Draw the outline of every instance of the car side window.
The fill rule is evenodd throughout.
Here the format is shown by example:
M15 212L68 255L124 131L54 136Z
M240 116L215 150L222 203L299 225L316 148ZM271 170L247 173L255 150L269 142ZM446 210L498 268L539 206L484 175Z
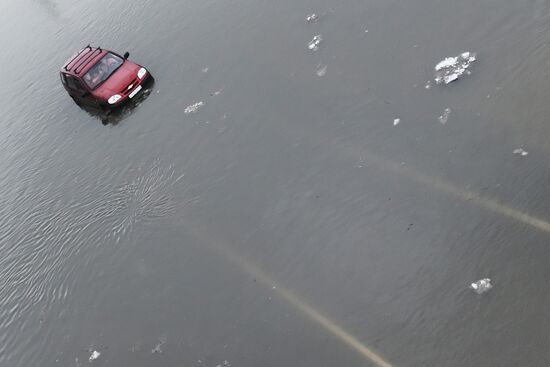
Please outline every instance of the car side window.
M68 87L74 90L83 92L86 90L85 89L80 81L76 78L71 76L67 76L66 78Z

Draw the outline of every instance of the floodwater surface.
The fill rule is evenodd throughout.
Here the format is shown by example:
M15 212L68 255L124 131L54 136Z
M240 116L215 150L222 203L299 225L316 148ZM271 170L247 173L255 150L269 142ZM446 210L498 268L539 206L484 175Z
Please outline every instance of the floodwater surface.
M0 340L0 366L260 366L544 366L549 358L548 284L550 224L549 183L550 133L550 3L545 1L449 0L298 0L258 1L184 0L116 1L24 0L0 4L0 128ZM109 123L75 105L63 89L57 72L66 59L88 43L123 53L149 69L156 79L147 97ZM460 79L447 85L434 83L434 66L444 58L475 51L477 59ZM491 278L493 289L479 296L468 285L481 278Z

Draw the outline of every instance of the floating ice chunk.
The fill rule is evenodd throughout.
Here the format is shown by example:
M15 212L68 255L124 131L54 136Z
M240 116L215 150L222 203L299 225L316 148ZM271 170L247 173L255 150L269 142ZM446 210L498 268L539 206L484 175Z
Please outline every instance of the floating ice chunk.
M165 337L161 337L156 345L151 351L152 354L159 354L163 353L162 346L166 343L167 339Z
M210 68L206 67L201 70L203 74L204 73L206 73L210 70L208 69Z
M319 18L317 14L316 13L312 13L312 14L307 15L306 20L308 22L316 22Z
M449 57L447 58L446 58L436 65L435 70L437 71L446 68L455 66L458 60L458 57Z
M151 351L152 354L161 354L163 352L162 349L162 343L159 342Z
M484 278L470 284L470 288L472 289L478 294L482 294L488 291L492 288L491 279L489 278Z
M425 89L429 90L430 88L431 90L431 81L428 81L425 86Z
M231 367L231 363L227 360L225 360L221 363L223 364L218 364L217 367Z
M201 101L196 103L195 103L185 108L184 113L186 114L190 114L195 113L205 104Z
M393 126L394 126L398 125L401 121L399 118L397 118L393 120Z
M437 84L443 83L447 84L457 79L466 73L470 74L468 70L472 62L476 60L476 54L471 52L465 52L455 57L448 57L438 63L435 67L435 80Z
M450 108L446 108L443 112L442 115L440 115L438 119L441 124L446 124L446 122L447 122L451 112L451 110Z
M316 74L320 77L324 77L322 76L326 75L327 69L327 65L318 65L318 70L317 68Z
M317 51L322 40L322 36L320 35L321 34L314 36L312 40L310 41L308 45L308 49L312 51Z
M221 88L220 89L216 91L211 93L210 96L217 96L222 93L222 92L224 88L223 87Z
M522 156L527 156L529 153L523 149L522 148L518 148L513 151L513 154L518 154Z
M95 350L94 349L91 353L90 358L89 356L89 361L92 362L96 360L100 357L101 353Z

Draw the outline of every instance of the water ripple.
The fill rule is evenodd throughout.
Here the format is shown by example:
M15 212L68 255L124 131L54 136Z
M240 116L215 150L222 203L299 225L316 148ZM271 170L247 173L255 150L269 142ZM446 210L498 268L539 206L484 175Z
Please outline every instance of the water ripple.
M171 190L181 177L171 165L165 166L159 159L127 170L121 177L127 178L121 183L114 185L121 172L112 172L112 167L102 174L79 172L66 178L63 184L44 186L32 184L42 172L25 172L36 177L26 177L28 185L22 185L15 199L10 200L5 196L0 197L0 214L3 219L0 226L0 331L0 358L0 364L7 363L16 355L15 351L23 341L13 335L13 331L29 327L31 320L39 320L38 312L47 312L55 304L65 304L83 276L94 273L87 268L94 266L94 261L101 253L101 246L119 244L139 226L147 225L174 212L177 206ZM9 337L6 330L11 330Z

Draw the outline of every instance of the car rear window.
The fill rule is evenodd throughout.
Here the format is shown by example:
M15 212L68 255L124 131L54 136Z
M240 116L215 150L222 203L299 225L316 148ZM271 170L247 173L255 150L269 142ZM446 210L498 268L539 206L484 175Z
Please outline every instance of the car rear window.
M123 63L123 59L117 55L110 53L108 53L98 61L83 77L84 82L88 85L89 88L94 89L99 85L109 78L111 74L119 68Z

